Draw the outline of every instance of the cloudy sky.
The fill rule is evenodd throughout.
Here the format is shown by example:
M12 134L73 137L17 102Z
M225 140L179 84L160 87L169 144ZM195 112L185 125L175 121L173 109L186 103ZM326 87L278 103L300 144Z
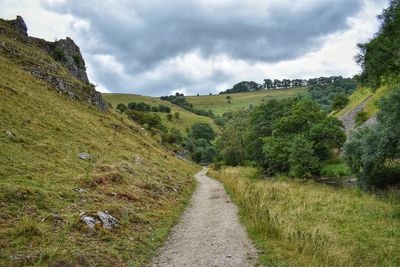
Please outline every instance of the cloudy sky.
M86 62L90 80L103 92L133 93L157 96L168 94L178 91L187 94L204 94L220 92L243 80L253 80L260 83L266 78L305 78L335 75L352 76L360 71L353 58L357 53L356 44L370 39L377 30L376 15L388 5L388 0L185 0L105 0L101 1L65 0L0 0L0 18L14 19L17 14L23 16L28 28L29 35L50 40L60 39L70 36L80 47Z

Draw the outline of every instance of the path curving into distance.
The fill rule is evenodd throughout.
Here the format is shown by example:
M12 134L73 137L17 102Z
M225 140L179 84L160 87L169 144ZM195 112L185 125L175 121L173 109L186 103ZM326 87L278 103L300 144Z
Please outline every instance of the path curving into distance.
M173 229L169 237L164 246L160 251L159 256L153 260L152 265L156 267L167 266L172 266L176 267L185 266L239 266L243 267L248 266L254 266L257 261L257 253L255 248L250 241L244 228L240 223L237 214L237 208L230 200L221 183L215 180L210 178L206 175L207 169L205 168L195 175L197 182L197 188L193 195L190 205L184 213L180 221Z

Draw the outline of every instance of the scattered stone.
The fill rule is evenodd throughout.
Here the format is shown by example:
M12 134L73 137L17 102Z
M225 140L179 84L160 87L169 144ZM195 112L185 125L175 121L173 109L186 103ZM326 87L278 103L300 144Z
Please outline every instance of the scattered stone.
M98 211L96 214L82 214L80 218L91 230L95 230L96 225L100 225L104 228L110 230L118 226L118 220L107 212Z
M28 255L20 254L14 254L16 255L11 255L10 258L12 260L19 260L28 261L32 260L32 257Z
M79 153L78 156L80 159L90 161L95 161L95 157L94 156L87 153Z
M86 191L87 190L85 190L81 188L75 188L74 191L76 191L78 193L82 193Z
M6 133L8 137L12 138L14 136L12 132L8 130L7 129Z
M228 253L227 258L231 258L232 256L233 255L229 254Z
M134 157L133 155L132 161L135 163L142 164L144 162L142 158L136 155Z
M100 224L100 221L93 216L87 215L83 215L82 214L81 219L91 230L94 230L96 225Z
M97 214L101 221L102 221L103 227L110 230L118 226L118 220L114 217L106 212L98 211Z

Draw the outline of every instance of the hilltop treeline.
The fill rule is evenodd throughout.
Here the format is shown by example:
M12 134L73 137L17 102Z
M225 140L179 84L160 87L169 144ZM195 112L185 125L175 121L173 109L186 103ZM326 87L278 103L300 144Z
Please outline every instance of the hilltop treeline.
M336 83L345 79L341 76L332 76L328 77L323 77L307 79L285 79L281 80L277 79L264 79L264 81L261 85L253 81L243 81L233 86L233 88L220 92L220 94L225 94L247 92L251 92L265 89L269 90L274 89L286 89L295 87L314 86L321 86Z

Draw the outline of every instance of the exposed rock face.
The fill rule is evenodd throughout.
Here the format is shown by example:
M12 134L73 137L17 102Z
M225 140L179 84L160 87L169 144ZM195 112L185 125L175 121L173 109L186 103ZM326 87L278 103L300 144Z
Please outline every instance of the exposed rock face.
M89 83L89 81L86 73L85 62L82 56L79 48L70 37L65 38L55 42L55 49L58 49L63 52L63 57L58 60L69 70L71 74L72 74L80 80Z
M28 37L27 30L28 30L26 25L22 17L21 16L17 16L16 20L12 20L11 22L13 26L15 31L26 37Z
M7 57L18 58L20 62L29 62L29 64L25 64L21 67L37 78L45 81L59 92L68 96L72 99L83 100L96 106L102 111L106 110L108 105L103 99L100 93L95 90L95 86L89 82L86 72L85 62L79 48L70 37L53 42L49 42L39 38L28 37L27 31L27 27L22 17L18 16L16 20L7 21L0 19L0 35L5 35L11 39L16 40L20 40L25 44L31 47L35 46L49 55L56 61L35 60L26 60L26 55L16 47L9 43L5 42L0 43L0 53ZM73 76L70 78L60 74L62 66ZM9 25L6 27L3 25Z
M358 105L355 109L348 113L338 118L342 121L346 134L350 134L352 130L356 127L355 118L356 114L363 110L364 107L368 102L371 97L370 95L368 98Z

